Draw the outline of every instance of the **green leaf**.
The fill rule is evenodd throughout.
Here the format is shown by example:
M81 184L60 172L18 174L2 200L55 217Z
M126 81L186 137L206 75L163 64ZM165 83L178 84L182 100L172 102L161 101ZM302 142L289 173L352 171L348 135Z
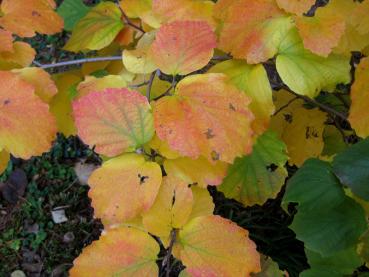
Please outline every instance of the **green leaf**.
M308 212L300 211L295 215L293 222L290 227L296 234L297 238L305 243L306 248L317 252L323 256L333 255L335 252L340 251L357 244L359 236L366 230L367 225L364 212L361 206L350 198L346 197L345 201L336 207L331 209L321 208L323 209L316 209ZM319 198L315 199L318 203Z
M286 37L281 43L279 49L279 53L276 60L276 68L281 78L286 85L295 92L301 95L305 95L313 98L318 95L321 90L332 91L335 89L336 85L342 83L346 84L350 82L351 79L350 74L350 58L342 55L331 54L326 58L316 55L305 49L296 29L295 28L290 30Z
M124 25L121 19L121 13L118 7L113 2L103 2L93 8L77 23L73 29L72 35L64 48L67 50L76 52L84 50L99 50L109 45L113 41Z
M323 256L329 256L338 251L344 250L357 244L359 236L365 231L367 226L364 211L360 205L344 194L343 188L334 174L329 163L315 159L309 159L304 164L290 180L287 184L287 188L283 201L284 206L289 202L298 202L298 212L295 216L290 228L296 233L296 237L304 242L307 249L317 252Z
M316 210L328 210L342 203L345 199L345 194L343 189L337 178L331 171L331 167L329 163L316 159L308 159L303 165L293 176L288 182L285 194L283 200L283 205L286 205L290 202L294 202L299 204L298 209L301 211L308 212Z
M343 184L351 188L352 192L365 200L369 201L369 139L366 139L350 147L336 156L333 162L333 170Z
M84 4L82 0L64 0L60 6L57 10L57 12L64 20L64 29L71 32L77 22L87 14L91 9L91 8L85 5Z
M232 166L228 169L228 174L219 188L228 198L233 198L247 205L260 204L264 203L268 198L272 198L276 196L284 182L288 174L284 166L287 161L286 147L284 143L278 139L274 132L268 131L259 137L256 143L254 144L252 154L241 158L237 158Z
M351 275L355 269L361 265L361 261L356 252L355 247L338 252L331 256L327 257L323 257L317 253L309 250L306 251L308 262L311 268L301 273L300 277L317 277L315 276L324 277L341 277L344 275Z

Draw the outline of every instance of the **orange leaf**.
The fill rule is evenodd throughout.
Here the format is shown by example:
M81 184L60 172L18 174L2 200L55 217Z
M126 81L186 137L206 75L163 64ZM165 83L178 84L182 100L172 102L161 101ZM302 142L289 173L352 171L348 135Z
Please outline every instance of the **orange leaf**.
M293 25L291 20L277 5L274 0L261 0L257 1L241 0L230 1L228 0L221 0L216 3L215 16L221 20L220 29L219 48L226 52L231 52L235 58L244 59L251 64L263 62L273 57L277 52L279 44L289 30Z
M213 12L214 3L210 1L184 0L153 0L152 7L153 13L159 17L163 23L175 21L185 20L198 21L205 21L211 26L215 26L215 22L212 16Z
M235 157L248 153L251 149L253 132L250 128L251 121L253 120L253 115L248 108L249 98L242 92L227 82L227 78L224 74L213 73L209 74L188 76L177 85L175 96L166 96L155 103L154 110L155 126L157 134L160 139L168 142L170 147L183 155L195 159L202 155L212 162L219 160L232 163Z
M31 84L35 87L35 93L46 103L50 102L51 98L57 94L57 88L54 82L51 77L47 72L40 68L32 67L17 69L11 71L19 75L22 79Z
M74 262L74 266L69 273L71 277L85 277L89 276L98 277L117 276L121 277L144 276L158 276L158 268L156 264L156 260L160 249L155 240L148 234L135 228L121 227L121 228L108 230L101 238L85 248L82 253Z
M328 4L327 6L318 9L313 17L302 16L295 18L297 28L302 39L303 39L304 47L310 50L314 53L321 56L327 57L331 53L332 49L338 45L344 32L346 28L346 24L343 16Z
M103 163L102 167L93 172L88 181L91 188L89 195L92 200L92 205L94 208L96 217L101 218L103 223L108 225L115 224L119 224L134 218L144 211L147 211L153 204L160 187L162 179L162 175L160 167L157 163L151 162L146 162L143 156L131 153L120 156Z
M138 92L124 89L107 89L101 92L93 92L77 100L73 104L74 114L79 135L83 141L92 147L96 145L96 151L101 154L111 157L121 154L123 152L129 152L149 141L154 134L153 119L150 106L146 98Z
M256 249L255 243L248 238L248 231L240 227L236 223L218 216L211 215L195 218L187 224L179 231L178 246L181 260L186 267L186 271L192 276L200 277L201 276L221 276L225 277L242 276L250 276L251 271L255 273L260 271L260 256Z
M41 99L35 95L33 86L21 79L21 77L14 73L5 71L0 71L0 124L1 128L0 133L0 147L11 153L15 156L20 158L27 159L35 155L39 155L48 150L51 146L52 141L55 139L56 131L56 125L53 117L49 112L48 104L43 103Z
M365 137L369 136L369 104L368 100L369 92L369 58L364 58L360 63L356 69L355 76L355 81L351 89L351 94L352 104L350 109L349 120L352 126L355 130L358 136L365 138Z
M13 40L12 33L6 30L2 29L0 29L0 42L1 40L0 48L0 52L12 52L13 50Z
M177 21L163 25L156 34L156 38L151 48L151 54L154 61L161 71L168 74L175 75L184 75L200 69L206 65L210 60L213 54L213 50L216 46L216 37L210 26L205 21Z
M1 9L4 15L0 19L0 26L22 37L30 37L34 36L36 32L43 34L48 34L50 35L62 31L64 24L63 19L54 11L55 5L54 1L46 0L30 0L26 1L22 0L2 0Z
M306 12L308 12L311 7L315 4L316 0L276 0L277 3L279 7L290 13L295 13L293 14L301 15Z
M0 174L1 174L6 170L8 163L10 159L10 155L7 151L3 150L1 150L0 153Z

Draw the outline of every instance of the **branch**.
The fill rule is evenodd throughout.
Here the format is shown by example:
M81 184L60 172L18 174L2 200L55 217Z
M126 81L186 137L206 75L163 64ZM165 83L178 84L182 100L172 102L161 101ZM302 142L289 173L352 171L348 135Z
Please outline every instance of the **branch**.
M33 64L40 68L45 69L55 68L60 67L66 66L79 64L96 62L107 61L111 61L122 60L122 56L113 56L109 57L102 57L86 58L69 61L55 63L49 64L40 64L39 62L35 61L34 60Z
M131 22L131 21L126 14L122 8L120 4L120 1L118 0L116 0L116 4L121 12L122 14L123 19L124 23L130 26L138 31L142 32L144 35L145 31L142 28L138 26Z
M281 87L290 93L301 99L316 106L330 114L340 118L345 121L347 121L347 116L344 114L339 112L332 108L313 99L303 95L300 95L294 92L286 86Z
M147 100L150 102L150 96L153 83L155 76L160 74L160 70L156 70L151 74L147 88L146 95Z
M166 277L170 277L170 270L171 268L170 263L170 259L172 255L172 252L174 244L176 240L176 230L174 229L173 228L170 234L170 242L166 255L163 260L162 265L166 270Z

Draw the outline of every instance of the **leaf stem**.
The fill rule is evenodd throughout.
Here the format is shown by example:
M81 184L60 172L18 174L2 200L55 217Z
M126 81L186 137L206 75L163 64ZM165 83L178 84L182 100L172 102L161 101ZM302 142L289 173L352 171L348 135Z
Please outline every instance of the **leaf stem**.
M170 235L170 243L166 254L163 260L162 265L166 270L166 277L170 277L171 266L170 265L170 261L172 254L173 247L176 240L176 229L172 229Z
M116 0L116 4L118 7L122 14L123 19L124 23L130 26L138 31L142 32L144 35L145 31L142 28L138 26L133 23L132 22L128 17L122 8L120 4L120 1L118 0Z
M86 58L68 61L61 62L49 64L42 64L36 61L33 62L34 65L40 68L44 69L48 69L66 66L79 64L96 62L107 61L112 61L121 60L122 58L122 56L111 56L109 57L102 57Z
M154 79L155 79L155 76L160 74L160 70L155 70L151 75L149 80L146 93L146 97L149 102L150 102L151 91Z

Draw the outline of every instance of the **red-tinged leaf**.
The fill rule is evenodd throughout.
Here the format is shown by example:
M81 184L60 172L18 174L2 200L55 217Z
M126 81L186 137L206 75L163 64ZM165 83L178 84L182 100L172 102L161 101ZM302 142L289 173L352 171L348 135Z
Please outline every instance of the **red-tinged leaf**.
M48 34L50 35L62 31L64 24L63 19L54 11L55 5L54 0L30 0L26 1L22 0L3 0L1 4L1 9L4 15L0 19L0 26L22 37L30 37L34 36L36 32L43 34Z
M260 256L256 249L255 243L248 238L248 231L240 227L236 223L218 216L209 215L211 216L196 217L182 228L179 232L178 239L176 247L178 247L176 253L180 253L180 258L190 276L198 277L207 276L222 276L226 277L243 276L249 276L253 272L255 273L260 271Z
M200 69L208 63L213 55L213 50L216 46L216 37L210 26L205 21L177 21L163 25L156 34L156 38L151 48L151 55L154 61L161 71L168 74L175 75L184 75Z
M0 42L1 40L0 48L0 52L12 52L13 50L13 40L12 33L9 31L2 29L0 29Z
M235 58L244 59L251 64L263 62L271 58L277 53L279 44L289 29L293 26L291 18L286 15L277 5L274 0L261 0L257 1L241 0L230 1L228 0L219 0L216 4L215 16L221 20L220 28L219 47L223 51L231 53Z
M121 228L108 230L99 240L94 242L83 250L82 254L74 261L74 266L69 273L71 277L85 277L89 276L97 277L120 276L118 277L147 276L158 276L158 268L156 264L156 260L160 249L155 240L148 234L135 228L123 227L119 227Z
M11 153L15 156L27 159L33 156L39 155L48 150L51 146L56 134L56 127L55 120L49 112L49 108L34 92L35 90L33 86L20 78L17 74L10 72L0 71L0 127L0 147Z
M235 87L227 82L227 78L224 74L213 73L209 74L188 76L180 82L177 86L175 95L164 97L155 103L154 108L155 127L159 138L164 141L168 142L169 146L183 155L195 159L202 155L212 162L219 160L232 163L235 157L248 153L251 149L253 132L250 128L250 124L254 117L248 108L249 98Z
M93 92L77 100L73 104L74 114L79 135L83 141L92 147L96 145L96 151L109 157L116 156L124 152L129 152L149 141L154 134L153 119L150 106L146 98L138 92L124 89L107 89L101 92Z
M293 14L301 15L304 13L308 12L313 5L315 4L316 0L276 0L277 3L279 7L290 13L295 13Z
M160 187L162 179L161 169L157 163L151 162L146 162L143 156L130 153L109 160L102 165L102 167L93 172L88 181L91 188L89 195L92 200L92 205L95 210L95 216L102 219L102 222L107 225L118 224L134 218L144 211L148 211L154 202Z

